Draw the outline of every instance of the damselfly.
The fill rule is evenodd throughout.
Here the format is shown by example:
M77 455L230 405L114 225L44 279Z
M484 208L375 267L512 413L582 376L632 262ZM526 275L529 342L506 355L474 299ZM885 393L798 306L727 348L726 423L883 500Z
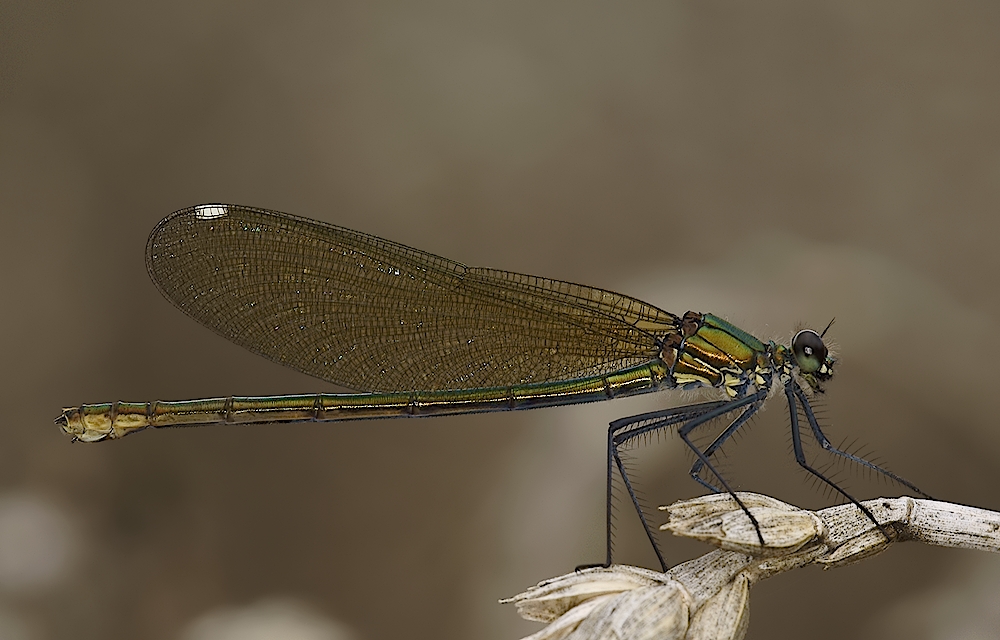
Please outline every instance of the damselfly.
M394 417L415 417L535 408L624 397L664 389L710 387L720 390L723 399L638 415L612 422L607 439L607 566L612 562L612 480L617 469L663 568L667 567L622 462L622 447L650 433L674 427L696 458L689 475L708 489L737 495L712 463L713 454L759 410L772 389L783 391L791 421L793 450L797 463L874 519L867 509L807 461L801 443L799 407L820 447L893 479L924 497L925 493L892 472L832 445L821 430L809 400L833 374L834 361L823 341L824 334L806 328L796 333L789 346L761 341L715 315L687 311L681 317L622 294L567 282L483 268L474 268L370 235L282 213L236 205L210 204L179 210L161 221L150 234L145 255L149 274L161 293L181 310L229 340L270 359L360 393L216 398L186 401L114 402L66 408L56 422L76 440L91 442L118 438L146 428L224 424L315 422ZM692 430L724 416L730 423L704 450L691 441ZM758 523L744 506L763 544Z

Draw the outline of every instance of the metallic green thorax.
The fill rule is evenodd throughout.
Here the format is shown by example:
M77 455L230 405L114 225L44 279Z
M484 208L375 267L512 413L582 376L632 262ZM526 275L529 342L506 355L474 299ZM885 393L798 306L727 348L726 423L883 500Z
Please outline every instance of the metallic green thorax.
M709 386L724 389L731 398L744 395L752 388L768 386L775 372L775 363L770 356L776 351L773 343L765 344L745 331L714 315L688 312L683 316L679 340L669 341L663 352L663 358L668 363L675 385L682 388L695 388L701 386Z

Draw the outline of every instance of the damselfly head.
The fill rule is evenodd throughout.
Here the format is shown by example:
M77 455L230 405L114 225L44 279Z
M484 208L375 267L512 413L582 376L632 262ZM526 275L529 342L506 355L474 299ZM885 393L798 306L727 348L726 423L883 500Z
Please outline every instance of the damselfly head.
M801 374L815 390L820 390L819 383L828 379L832 376L834 359L829 356L829 352L820 334L810 329L804 329L795 334L792 340L792 351L797 365Z

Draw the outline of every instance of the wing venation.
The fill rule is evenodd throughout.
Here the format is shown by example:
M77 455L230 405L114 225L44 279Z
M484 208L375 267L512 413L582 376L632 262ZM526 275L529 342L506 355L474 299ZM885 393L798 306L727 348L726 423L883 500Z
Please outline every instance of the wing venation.
M177 307L229 340L263 356L328 381L361 391L430 390L504 386L607 374L657 357L657 339L677 330L678 317L628 296L582 285L485 268L474 268L367 234L277 212L232 205L205 205L175 212L156 225L147 243L147 267L158 288Z

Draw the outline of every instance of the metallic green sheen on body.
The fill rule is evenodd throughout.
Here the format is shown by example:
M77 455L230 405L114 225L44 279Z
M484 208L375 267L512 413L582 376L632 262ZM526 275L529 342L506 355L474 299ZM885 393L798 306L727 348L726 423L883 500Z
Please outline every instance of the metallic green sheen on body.
M414 417L512 410L597 401L646 393L673 386L668 371L661 361L655 360L607 375L560 381L481 389L345 394L307 394L255 397L234 396L188 401L158 401L147 403L106 403L85 405L67 410L62 417L65 431L80 440L90 442L121 437L145 428L227 424L318 422L410 416Z
M727 333L740 342L745 346L755 352L762 353L766 351L766 346L760 340L736 326L720 318L709 313L703 314L703 321L705 326L717 328Z
M678 386L689 387L704 385L716 387L726 387L731 396L746 388L749 372L766 362L767 346L755 337L722 319L710 314L703 314L697 330L685 339L680 349L673 373Z

